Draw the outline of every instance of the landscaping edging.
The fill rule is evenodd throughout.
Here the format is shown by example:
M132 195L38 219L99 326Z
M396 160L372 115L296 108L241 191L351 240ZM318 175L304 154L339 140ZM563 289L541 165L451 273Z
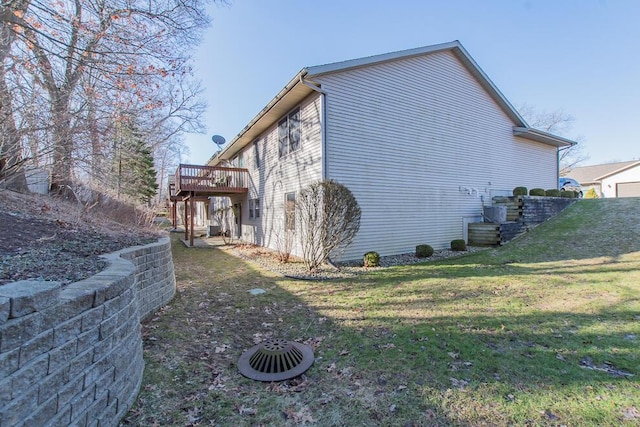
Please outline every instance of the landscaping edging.
M129 248L103 256L110 264L105 270L89 278L63 287L58 282L28 281L15 282L0 287L0 426L42 425L116 426L132 405L138 393L144 367L140 320L165 304L175 295L175 279L170 240L167 236L155 243Z

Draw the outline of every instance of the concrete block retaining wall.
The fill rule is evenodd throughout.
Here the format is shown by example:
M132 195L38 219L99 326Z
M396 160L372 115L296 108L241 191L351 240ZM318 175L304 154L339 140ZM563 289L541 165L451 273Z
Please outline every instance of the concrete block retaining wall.
M89 278L63 287L57 282L23 281L0 286L0 427L17 426L116 426L132 405L139 391L144 366L140 320L168 302L175 293L175 279L169 238L162 238L156 243L126 249L104 256L110 264L105 270Z
M523 196L522 215L522 222L524 222L526 226L531 226L539 224L555 216L570 205L574 203L577 199L553 197L531 196Z

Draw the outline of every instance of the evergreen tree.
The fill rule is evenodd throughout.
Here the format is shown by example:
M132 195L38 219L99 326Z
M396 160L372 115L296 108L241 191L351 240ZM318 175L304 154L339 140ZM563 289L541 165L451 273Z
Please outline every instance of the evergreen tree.
M117 193L125 195L136 201L146 204L156 195L158 187L154 165L153 155L144 135L140 130L133 118L128 118L121 124L119 145L116 155L115 161Z

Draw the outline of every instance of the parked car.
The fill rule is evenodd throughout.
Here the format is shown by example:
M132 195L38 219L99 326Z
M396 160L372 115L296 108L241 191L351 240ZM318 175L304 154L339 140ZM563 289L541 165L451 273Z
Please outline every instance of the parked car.
M578 199L583 197L583 192L580 184L574 179L566 177L560 177L558 187L561 190L572 191L576 191Z

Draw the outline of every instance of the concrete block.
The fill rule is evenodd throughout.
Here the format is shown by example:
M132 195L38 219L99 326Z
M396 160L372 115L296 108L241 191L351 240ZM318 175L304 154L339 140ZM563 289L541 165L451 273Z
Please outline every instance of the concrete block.
M114 341L113 336L109 336L95 344L94 348L93 359L94 362L109 354L112 350L114 345Z
M69 367L64 367L64 368L48 375L44 380L39 383L39 393L38 402L39 404L43 401L48 399L52 396L57 396L58 391L62 389L63 386L69 382Z
M118 401L119 400L115 399L109 402L108 406L105 409L102 414L98 419L98 427L113 427L115 424L114 420L116 420L117 409L118 405Z
M105 309L104 317L108 318L122 310L135 296L132 289L128 289L120 295L104 303Z
M81 328L82 332L85 332L92 328L96 328L103 320L104 308L103 306L99 306L85 312L82 316L82 324Z
M54 346L60 346L67 342L75 339L81 333L82 329L82 317L75 317L57 325L54 328Z
M84 377L78 377L72 379L58 391L58 411L60 412L64 407L69 406L70 408L71 401L83 391L83 385Z
M56 415L49 421L48 426L68 426L71 421L70 417L71 413L71 405L67 405L62 407L59 406Z
M42 321L42 314L37 312L24 316L12 319L0 326L0 352L7 352L19 347L25 342L30 340L37 336L41 331Z
M24 280L0 286L0 297L10 298L11 302L10 313L10 318L15 318L24 316L34 312L42 310L56 304L58 298L61 290L61 284L58 282Z
M39 404L37 408L24 422L24 426L43 426L47 424L50 420L56 416L57 410L57 395L54 394L53 396L41 404Z
M88 350L92 350L99 341L99 328L95 328L87 332L79 335L77 341L77 353L82 353Z
M11 299L7 297L0 297L0 325L4 324L9 318L10 315Z
M51 374L68 366L71 361L76 357L77 351L77 340L73 340L66 343L61 346L56 348L49 352L49 358L48 373Z
M111 369L114 369L109 357L105 357L93 363L92 366L85 371L84 380L84 387L87 388L95 384L99 378Z
M96 390L96 395L95 399L91 405L86 409L87 415L87 419L90 424L95 426L99 425L98 420L100 416L107 409L108 397L108 390L101 390L103 391Z
M53 329L50 329L23 344L20 349L20 367L24 366L30 361L53 348L53 343L54 333Z
M99 377L95 381L96 389L96 393L100 393L103 390L107 390L111 387L115 380L115 368L111 366Z
M38 395L38 387L36 386L14 399L7 405L0 409L0 420L2 426L12 426L18 424L34 411L37 407Z
M6 378L17 370L19 366L20 349L17 348L11 351L0 353L0 378Z
M92 364L93 352L93 348L82 353L77 355L71 362L69 366L70 370L69 374L71 379L75 379L77 377L83 377L84 373L87 369Z
M0 408L5 405L9 403L12 399L11 378L3 378L0 382Z
M94 402L95 392L95 387L96 386L92 385L73 398L71 402L72 411L71 412L71 418L72 422L81 419L86 419L86 409Z
M45 354L32 361L23 367L20 368L17 372L12 375L11 390L12 388L12 399L16 399L22 395L36 384L45 379L48 369L48 355Z
M110 317L105 319L101 322L99 327L100 333L100 339L103 340L113 335L113 333L117 327L118 323L117 323L119 318L118 314L115 314Z
M70 284L61 291L60 298L60 304L52 310L47 312L46 315L51 324L57 324L77 316L86 311L92 308L95 297L95 292L89 289L75 288Z

